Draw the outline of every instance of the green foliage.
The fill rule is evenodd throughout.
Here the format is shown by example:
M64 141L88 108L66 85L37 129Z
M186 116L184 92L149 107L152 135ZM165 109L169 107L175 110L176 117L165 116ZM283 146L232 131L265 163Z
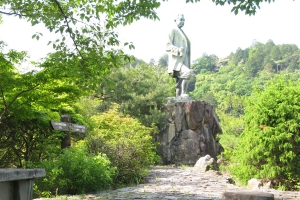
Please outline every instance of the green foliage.
M244 121L242 117L238 117L227 114L220 110L217 110L217 113L220 120L220 124L222 128L222 134L217 135L220 139L220 143L224 149L224 153L223 151L222 156L223 157L227 160L231 160L233 153L232 155L233 150L237 147L240 141L240 137L239 137L241 133L244 129Z
M223 5L227 3L230 5L231 4L233 4L232 10L231 11L235 14L237 15L239 11L244 11L246 15L250 15L250 16L255 14L258 7L259 9L262 2L267 2L269 3L273 1L273 2L276 0L253 0L249 1L243 0L211 0L217 5Z
M31 162L36 163L44 159L48 158L49 154L57 152L59 150L57 147L60 143L61 133L53 130L50 126L49 121L56 118L59 115L54 115L50 113L46 112L38 111L40 112L35 112L33 118L21 119L13 115L4 117L0 126L0 166L3 167L26 167L27 162Z
M232 52L231 55L229 57L232 63L233 61L234 65L242 64L246 62L249 56L249 48L244 49L244 50L240 48L238 48L234 54Z
M197 74L208 72L212 72L217 71L217 65L216 67L217 62L219 59L218 57L214 55L210 55L208 56L207 54L203 54L202 57L199 58L195 60L191 66L191 69L193 69L194 73Z
M101 115L91 117L91 120L94 125L90 133L93 140L88 142L90 146L90 150L94 152L101 152L106 154L112 163L112 166L117 167L117 172L115 181L118 183L139 183L144 175L145 176L146 169L157 161L156 148L152 136L157 130L155 127L149 128L142 125L137 120L125 115L118 113L117 108L114 108Z
M26 162L31 162L35 163L46 158L49 153L57 152L57 147L62 136L60 132L52 130L49 122L52 120L60 121L58 108L63 105L70 104L75 101L80 96L86 93L80 90L77 86L70 83L67 77L63 80L53 75L49 70L45 69L38 72L34 71L22 74L15 68L15 64L21 64L27 56L24 52L18 52L14 50L6 52L0 51L0 100L0 155L1 167L26 167Z
M64 149L62 153L59 155L44 161L38 166L45 169L47 173L45 178L35 180L35 195L38 197L48 197L60 194L80 194L88 192L93 192L110 187L112 185L116 170L111 164L107 157L103 154L98 153L97 155L89 154L86 149L86 148L81 145L75 147L73 146L68 149Z
M145 125L149 127L153 124L161 126L165 117L165 116L161 110L166 102L166 98L170 96L174 96L175 89L174 86L174 80L168 75L166 70L158 66L141 65L133 68L122 68L115 71L107 78L108 80L102 83L102 87L99 91L99 95L100 99L112 102L119 104L119 111L125 114L128 114L140 120ZM109 83L113 83L113 87L109 87Z
M270 3L276 1L274 0L253 0L249 1L245 0L212 0L216 5L220 5L222 6L226 4L233 5L231 12L233 12L237 15L239 11L244 11L246 15L255 15L257 11L257 7L259 10L261 2L266 2ZM187 4L189 2L193 3L194 2L200 2L200 0L186 0Z
M163 67L167 67L168 65L168 58L169 60L168 55L169 54L165 54L159 58L158 64Z
M279 76L272 80L265 91L256 89L253 96L248 101L245 114L245 129L240 137L240 143L234 152L235 165L232 167L231 172L245 183L252 177L266 179L274 179L283 188L288 190L296 188L300 178L300 161L299 157L300 133L300 85L296 82L292 83L284 79L284 76Z
M94 0L84 1L29 1L24 2L12 0L5 0L0 3L1 14L7 15L11 17L16 16L25 19L34 26L38 24L43 24L49 32L53 33L54 41L49 41L48 45L52 45L55 51L51 54L41 63L34 64L47 72L48 76L43 77L46 79L50 76L63 81L65 87L74 86L78 86L85 91L98 88L104 77L110 73L111 69L119 67L126 60L130 60L130 57L124 54L123 50L117 50L116 46L120 45L118 34L113 31L117 26L131 24L132 22L141 18L146 18L154 20L158 19L156 12L154 10L160 6L160 2L156 0L144 1L117 1L112 0L98 1ZM32 39L38 39L44 35L41 33L34 33ZM125 42L124 46L128 46L130 49L134 48L133 44Z
M204 100L212 105L216 108L220 108L223 112L230 113L236 116L243 114L243 102L241 96L249 94L251 91L251 81L247 80L243 72L242 66L235 66L230 64L227 66L221 67L219 71L215 73L207 74L198 74L196 77L196 83L195 90L190 93L193 98L198 99Z
M299 60L300 56L298 47L292 44L275 45L273 41L269 40L265 45L256 41L250 48L246 48L245 50L238 48L236 52L231 54L225 59L230 61L224 65L218 65L219 69L218 71L211 71L209 67L213 65L205 64L208 59L208 57L203 56L194 63L193 67L201 73L196 76L195 87L194 92L190 92L190 95L196 99L205 100L216 108L219 108L227 113L237 116L243 114L243 103L238 99L243 96L248 96L251 94L254 83L260 88L265 88L265 82L273 78L276 73L290 73L292 76L297 77L297 73L300 68L300 64ZM220 60L219 64L223 62Z
M279 86L270 86L266 83L271 80L274 82L280 82L276 74L282 74L285 81L297 83L300 77L299 71L300 67L298 46L292 45L276 45L270 40L265 44L256 42L251 47L244 50L239 49L224 60L230 60L227 64L221 66L217 72L202 71L196 77L195 90L190 94L196 99L204 100L214 106L217 110L223 132L219 137L224 150L221 156L229 162L221 167L231 171L233 175L245 183L252 178L273 179L281 189L297 189L299 180L299 159L295 155L299 154L296 146L300 144L296 142L299 135L299 127L295 126L299 122L297 111L299 105L294 101L298 101L299 91L299 87L286 84L281 90ZM253 85L256 85L256 94L252 98L251 103L246 104L245 100L253 91ZM247 111L244 123L243 116L246 108ZM266 131L260 127L267 128ZM284 115L285 112L290 118ZM294 128L291 132L290 127Z

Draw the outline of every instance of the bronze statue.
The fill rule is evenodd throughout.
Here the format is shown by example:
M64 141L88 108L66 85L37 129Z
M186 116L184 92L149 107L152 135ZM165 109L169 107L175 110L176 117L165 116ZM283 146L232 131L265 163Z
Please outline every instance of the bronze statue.
M191 77L190 62L191 64L190 57L190 42L186 35L181 28L184 26L185 19L183 14L179 14L175 20L176 27L174 27L169 35L169 40L167 44L166 51L168 52L169 56L168 73L173 76L176 80L176 97L188 97L187 92L188 81Z

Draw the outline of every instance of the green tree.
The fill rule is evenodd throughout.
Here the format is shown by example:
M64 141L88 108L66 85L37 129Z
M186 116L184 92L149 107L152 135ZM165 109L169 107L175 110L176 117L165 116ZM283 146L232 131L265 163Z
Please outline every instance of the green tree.
M211 0L217 5L223 5L227 3L230 5L231 4L233 4L232 10L230 10L236 14L238 14L239 11L244 11L246 15L254 15L257 11L257 7L259 10L261 2L267 2L269 3L273 1L273 2L276 0L254 0L250 1L246 0Z
M168 54L165 54L159 58L158 64L163 67L167 67L168 65Z
M29 1L23 2L12 0L5 1L1 1L0 6L1 14L12 16L16 16L27 20L34 26L38 24L42 24L51 32L55 33L57 39L49 42L55 50L55 53L49 56L45 62L36 64L37 66L50 69L58 74L65 72L64 75L71 78L74 84L79 85L88 89L97 87L97 83L100 83L105 76L110 73L111 68L115 68L120 66L124 59L129 59L129 56L124 55L123 50L116 50L115 46L123 45L133 49L135 47L130 43L119 44L118 35L113 30L120 25L126 25L143 17L154 20L158 18L154 10L161 5L157 0L145 1L121 1L107 0L99 2L94 0L84 1L60 1L56 0L52 1ZM44 35L41 33L36 33L31 37L38 40ZM75 81L79 76L80 80Z
M254 78L257 74L260 71L264 69L263 63L265 55L264 52L264 45L261 43L256 43L255 45L251 47L249 53L249 57L246 63L245 64L245 74L250 78Z
M120 104L119 109L122 113L130 115L140 120L146 126L150 127L152 123L158 126L162 125L164 117L163 113L161 110L166 102L166 98L174 95L175 90L173 80L167 73L167 71L159 66L143 65L133 68L121 68L114 71L102 84L102 94L99 95L100 99ZM108 87L110 82L114 86Z
M126 64L126 67L136 67L137 66L146 64L146 62L140 59L136 58L134 58L133 61L128 64Z
M240 143L234 152L234 160L235 164L231 170L232 173L245 183L245 182L254 177L256 178L277 180L277 186L287 190L299 188L299 180L300 176L299 172L300 166L299 151L300 131L300 119L298 114L300 111L300 87L298 83L287 81L286 77L279 76L273 79L265 91L256 89L253 96L248 101L245 114L245 129L240 137Z
M275 61L283 59L282 58L282 56L280 51L279 46L273 46L271 50L271 54L270 52L271 56L271 59Z
M6 53L0 50L0 65L1 69L0 74L0 129L0 149L1 153L0 157L1 163L1 167L26 167L26 162L37 162L47 157L51 152L55 151L61 137L61 133L52 130L49 123L50 120L59 120L59 108L65 104L70 104L75 101L80 96L86 93L82 91L67 78L61 81L61 77L53 75L53 71L45 69L38 72L34 71L21 74L14 66L15 64L22 63L25 53L11 50Z
M216 71L216 64L218 60L219 60L217 56L213 55L211 55L203 54L202 57L199 58L195 60L191 66L191 70L192 68L196 74L208 72L212 72Z
M244 64L247 60L249 55L249 48L247 48L244 50L240 48L238 48L235 53L232 53L229 57L231 61L232 62L236 65L240 64Z

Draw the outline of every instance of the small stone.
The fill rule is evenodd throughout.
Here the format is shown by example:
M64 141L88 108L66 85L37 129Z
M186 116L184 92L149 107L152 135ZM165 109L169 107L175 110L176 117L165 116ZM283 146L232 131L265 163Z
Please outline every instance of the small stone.
M259 189L262 185L262 184L261 180L260 180L253 178L249 180L247 186L247 188L252 189Z
M194 166L194 168L195 168L199 170L205 172L203 171L207 171L209 166L214 162L214 157L213 159L210 155L206 155L206 156L199 158L199 159Z

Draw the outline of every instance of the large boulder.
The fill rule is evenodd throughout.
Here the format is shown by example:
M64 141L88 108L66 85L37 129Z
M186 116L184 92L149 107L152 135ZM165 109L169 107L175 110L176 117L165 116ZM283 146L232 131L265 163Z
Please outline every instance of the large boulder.
M162 158L162 164L175 164L194 165L201 156L209 155L214 159L224 150L218 141L217 134L222 133L218 118L212 106L204 101L190 101L178 102L168 102L165 106L165 111L168 116L164 128L160 130L156 137L156 141L160 143L158 149L158 153Z
M191 165L199 158L200 154L200 150L199 145L200 147L199 138L199 134L198 134L192 130L188 129L190 130L185 130L181 132L180 136L174 139L173 144L172 142L174 149L174 161L176 165L187 164Z

